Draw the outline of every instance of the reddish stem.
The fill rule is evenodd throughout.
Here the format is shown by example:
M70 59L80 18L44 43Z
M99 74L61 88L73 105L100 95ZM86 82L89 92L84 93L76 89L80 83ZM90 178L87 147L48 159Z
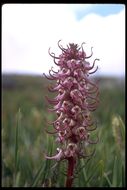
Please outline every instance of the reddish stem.
M71 156L68 160L68 167L67 176L66 183L66 187L71 187L72 186L73 178L74 166L75 168L76 160L72 157Z

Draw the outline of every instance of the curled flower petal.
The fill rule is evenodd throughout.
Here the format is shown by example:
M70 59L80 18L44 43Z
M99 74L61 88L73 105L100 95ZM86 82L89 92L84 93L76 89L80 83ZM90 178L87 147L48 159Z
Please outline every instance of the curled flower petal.
M46 160L47 159L60 161L63 156L62 149L60 149L58 153L59 154L54 155L56 156L50 156L52 157L45 155Z

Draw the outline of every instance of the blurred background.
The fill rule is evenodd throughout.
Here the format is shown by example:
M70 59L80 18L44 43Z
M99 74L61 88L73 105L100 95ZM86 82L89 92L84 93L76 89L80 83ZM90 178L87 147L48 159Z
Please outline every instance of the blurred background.
M51 66L55 66L54 65L48 53L49 46L51 47L51 51L55 52L57 56L59 49L57 45L58 40L62 40L63 47L64 46L69 43L78 43L79 45L83 42L87 43L84 48L87 54L89 54L92 46L94 54L93 59L97 57L101 60L98 64L99 68L98 74L103 75L124 76L125 74L125 6L121 4L52 4L5 4L2 8L2 73L29 74L38 74L42 75L43 72L48 72Z
M94 81L99 79L100 99L100 104L94 115L98 121L99 132L100 136L106 134L102 141L97 148L98 154L96 157L95 162L103 160L105 166L103 172L103 177L101 186L124 186L124 175L120 174L124 171L124 146L123 133L125 118L125 4L4 4L2 7L2 186L8 187L13 186L44 186L46 180L51 179L50 186L52 183L52 176L43 176L43 181L36 177L40 165L44 165L45 161L43 157L43 152L48 152L48 146L49 138L44 131L44 127L46 127L46 119L52 121L56 118L56 114L51 114L47 112L48 104L45 100L45 96L54 97L55 95L48 92L46 87L51 83L43 77L43 73L47 73L51 67L58 70L48 52L49 47L51 47L51 51L58 55L61 53L56 42L61 39L62 46L66 48L67 43L76 43L80 46L82 42L85 42L84 49L88 56L91 52L91 47L93 47L93 55L90 59L91 64L96 57L101 60L95 63L99 68L93 76ZM91 180L89 186L100 186L100 182L96 180L96 182ZM118 163L120 168L111 171ZM77 182L77 186L84 186L82 182ZM56 186L59 186L63 179L60 179ZM114 167L114 154L116 161ZM115 179L114 173L118 174ZM56 148L54 144L54 153ZM110 154L110 161L108 157ZM55 140L53 139L52 144Z

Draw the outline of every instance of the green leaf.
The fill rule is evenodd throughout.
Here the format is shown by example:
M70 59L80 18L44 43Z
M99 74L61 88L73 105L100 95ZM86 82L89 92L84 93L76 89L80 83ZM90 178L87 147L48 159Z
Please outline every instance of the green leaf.
M41 175L46 172L42 172L45 171L46 165L46 163L42 163L41 167L39 168L33 180L33 184L32 182L31 187L36 187L41 177L43 177L43 178L45 177Z
M83 158L81 161L83 167L84 167L82 171L84 179L85 179L85 183L88 179L87 174L86 175L86 170L84 166L86 165L84 162ZM89 180L87 183L87 187L90 187Z
M41 183L43 184L44 183L46 178L48 178L50 167L51 160L47 160L46 158L46 160L42 162L41 166L37 172L34 178L33 182L31 186L34 187L35 187L39 184L38 183L40 180L41 178ZM49 155L51 156L53 147L52 139L51 138L47 136L48 140L47 138L48 144Z
M112 186L110 187L117 187L117 171L118 173L117 168L118 168L117 165L118 164L117 160L117 156L115 156L114 161L113 173L112 180Z
M122 187L125 187L125 169L123 165L122 164L122 169L121 167L122 173Z
M16 126L15 141L15 180L14 185L16 182L17 177L16 174L17 176L18 166L18 158L19 154L18 156L19 144L19 130L21 123L21 114L20 107L16 116Z
M20 181L21 173L19 171L16 176L15 184L14 187L19 187L20 183L19 185Z
M103 174L105 175L103 175L107 182L108 182L110 188L111 186L112 188L112 185L106 173Z
M121 129L121 133L123 141L124 143L125 141L125 125L122 120L120 116L119 115L119 120Z
M90 182L96 172L96 170L101 168L102 171L103 165L103 161L101 159L95 166L92 171L92 173L86 181L86 183L87 185L89 181Z

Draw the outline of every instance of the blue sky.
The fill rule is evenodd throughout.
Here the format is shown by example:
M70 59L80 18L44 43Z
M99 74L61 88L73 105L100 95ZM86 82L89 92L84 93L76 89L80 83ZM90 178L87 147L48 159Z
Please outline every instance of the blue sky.
M42 75L43 72L48 73L48 71L52 66L57 69L54 65L53 61L48 54L49 47L51 47L51 51L57 55L61 53L57 45L58 40L61 39L62 41L62 45L66 47L67 43L78 43L80 46L83 41L87 44L83 47L87 54L91 54L90 53L91 46L93 46L93 57L90 61L91 65L95 58L99 58L100 60L97 64L99 68L97 74L104 75L112 75L121 76L125 75L125 6L122 4L5 4L2 8L2 73L16 73L37 74Z
M125 5L123 4L92 4L92 6L90 6L87 8L84 6L83 5L81 9L76 9L75 7L75 12L74 10L76 17L77 18L75 19L80 20L85 16L92 13L102 16L108 16L113 14L117 14L118 13L125 8Z

